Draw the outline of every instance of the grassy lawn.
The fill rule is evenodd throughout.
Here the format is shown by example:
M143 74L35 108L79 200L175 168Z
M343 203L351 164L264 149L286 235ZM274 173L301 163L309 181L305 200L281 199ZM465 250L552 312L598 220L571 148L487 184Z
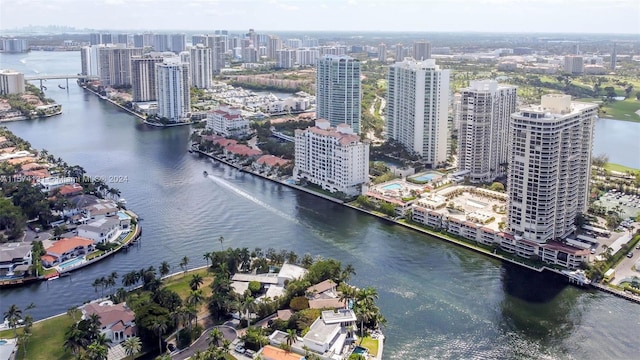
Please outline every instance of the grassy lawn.
M640 121L640 116L635 112L640 110L640 101L636 100L635 96L621 101L614 101L600 108L600 118L609 118L626 121ZM601 104L602 102L602 98L580 98L575 101L590 102Z
M89 254L86 257L85 256L86 260L90 260L99 256L103 255L106 252L102 250L97 250L99 251L95 251Z
M368 349L369 353L375 356L377 356L378 352L378 339L374 339L369 336L365 336L367 337L362 338L360 343L359 345L364 348Z
M610 171L614 171L623 173L627 171L636 172L640 172L640 169L636 169L628 167L623 165L611 163L607 163L604 167L608 170Z
M203 278L203 283L200 287L203 291L204 296L211 296L211 289L209 286L213 280L213 275L206 270L208 269L201 269L199 270L190 272L185 275L183 274L179 274L169 279L165 279L165 288L174 291L184 300L186 299L190 292L189 282L194 274L200 274Z
M64 334L66 330L73 322L72 318L66 315L62 315L49 320L34 324L32 330L33 334L30 339L27 346L27 357L24 357L24 353L21 348L16 359L46 360L65 359L70 359L70 354L66 353L62 345L64 342ZM0 331L0 338L9 338L13 337L13 330ZM18 333L21 333L22 329L18 329Z

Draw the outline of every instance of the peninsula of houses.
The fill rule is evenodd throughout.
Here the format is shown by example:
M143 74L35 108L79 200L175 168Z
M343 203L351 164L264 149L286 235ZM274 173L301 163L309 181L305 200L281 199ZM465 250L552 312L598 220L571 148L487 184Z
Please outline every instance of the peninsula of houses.
M141 230L137 224L137 216L124 208L124 199L119 199L120 191L107 186L103 177L87 175L81 167L68 165L61 159L57 159L45 150L38 152L30 149L27 143L6 130L0 130L0 188L3 196L0 202L2 225L0 229L0 286L14 286L41 280L54 279L64 274L96 262L130 244L138 238Z

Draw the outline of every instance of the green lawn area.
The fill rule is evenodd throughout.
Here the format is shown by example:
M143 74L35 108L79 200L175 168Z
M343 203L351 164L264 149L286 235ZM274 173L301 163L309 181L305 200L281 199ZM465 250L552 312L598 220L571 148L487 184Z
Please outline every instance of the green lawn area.
M174 291L184 300L186 299L190 292L189 282L194 274L198 274L202 276L204 281L200 288L205 296L211 296L211 289L209 286L213 280L213 275L206 270L208 269L201 269L199 270L190 272L185 275L182 273L175 276L169 279L165 279L165 288Z
M371 355L377 356L378 352L378 339L374 339L369 336L363 337L359 345L367 349Z
M636 121L640 122L640 116L635 112L640 110L640 102L634 98L629 98L621 101L615 101L606 106L601 109L601 117L613 118L615 119L627 121Z
M106 251L101 250L97 250L89 254L85 257L87 259L85 260L90 260L94 258L102 255Z
M71 326L73 322L72 318L66 315L62 315L49 320L34 324L32 330L33 334L30 339L27 346L27 356L24 358L24 353L21 348L16 359L20 360L24 359L37 360L41 359L43 360L70 359L70 354L66 353L62 345L64 342L64 334L67 328ZM0 338L13 338L13 330L0 331ZM22 329L18 329L18 333L21 333Z
M640 169L636 169L628 167L623 165L611 163L607 163L604 167L606 170L619 172L623 173L627 171L636 172L640 172Z

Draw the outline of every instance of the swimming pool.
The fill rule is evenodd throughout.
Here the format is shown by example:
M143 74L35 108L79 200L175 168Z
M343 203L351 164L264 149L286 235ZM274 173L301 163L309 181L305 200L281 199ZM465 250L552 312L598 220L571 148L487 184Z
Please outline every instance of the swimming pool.
M125 220L130 218L127 214L121 211L118 211L117 213L119 220Z
M356 354L366 356L367 352L368 354L368 349L364 348L360 346L356 346L353 351L352 354Z
M0 345L4 345L8 343L7 342L6 340L0 340Z
M411 179L422 182L432 181L435 178L439 176L436 174L431 173L427 173L416 177L411 177Z
M394 183L382 187L382 189L387 190L397 190L402 188L402 186L400 184Z
M80 263L84 260L84 256L83 256L70 260L69 260L58 265L58 268L62 270L69 267L72 267Z

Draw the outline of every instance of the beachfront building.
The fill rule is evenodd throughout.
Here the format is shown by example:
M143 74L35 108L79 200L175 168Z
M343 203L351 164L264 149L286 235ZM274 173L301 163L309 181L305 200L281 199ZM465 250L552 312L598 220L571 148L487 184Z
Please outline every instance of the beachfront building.
M156 77L156 96L158 103L157 115L170 121L175 122L188 118L191 106L190 101L189 72L189 65L186 63L181 63L179 59L169 58L163 62L155 65Z
M45 249L46 254L41 257L42 263L45 266L50 267L63 262L94 251L94 240L79 235L71 238L67 238L55 241L51 246Z
M594 125L599 105L590 103L572 102L570 95L551 94L542 96L541 104L521 108L511 116L508 182L508 227L514 236L535 243L544 243L552 240L563 239L575 230L575 218L587 209Z
M116 233L120 228L120 220L116 217L103 217L78 226L77 231L78 236L90 239L95 242L105 244L114 240Z
M343 354L344 349L350 349L346 346L355 338L354 331L357 319L353 310L346 309L342 309L337 311L329 310L322 312L320 317L312 324L307 333L303 338L303 345L311 351L325 358L332 358L336 355L340 358L344 358L347 354Z
M295 164L293 175L296 181L305 181L319 186L332 193L341 192L348 195L357 195L361 193L363 184L368 183L369 167L369 143L361 141L348 124L340 124L336 127L331 127L329 121L322 119L318 119L315 126L304 130L295 130Z
M510 115L516 111L516 87L500 85L494 80L484 80L480 81L471 81L470 86L460 90L461 96L458 137L458 171L468 171L468 177L473 182L489 182L499 176L506 174L506 165L508 158L509 139L508 134Z
M209 112L207 115L207 123L206 128L211 130L220 135L226 137L243 137L249 134L250 130L250 121L242 116L241 109L227 106L222 106L217 109Z
M346 124L352 128L354 134L358 134L360 130L361 108L361 100L360 61L348 56L326 55L318 60L316 76L316 113L318 119L327 119L333 128L341 124Z
M416 61L411 59L407 59L389 66L388 80L386 120L387 138L398 142L405 147L408 151L419 155L424 163L434 168L446 162L448 154L448 137L449 133L448 118L449 94L449 70L443 69L436 65L435 60Z

